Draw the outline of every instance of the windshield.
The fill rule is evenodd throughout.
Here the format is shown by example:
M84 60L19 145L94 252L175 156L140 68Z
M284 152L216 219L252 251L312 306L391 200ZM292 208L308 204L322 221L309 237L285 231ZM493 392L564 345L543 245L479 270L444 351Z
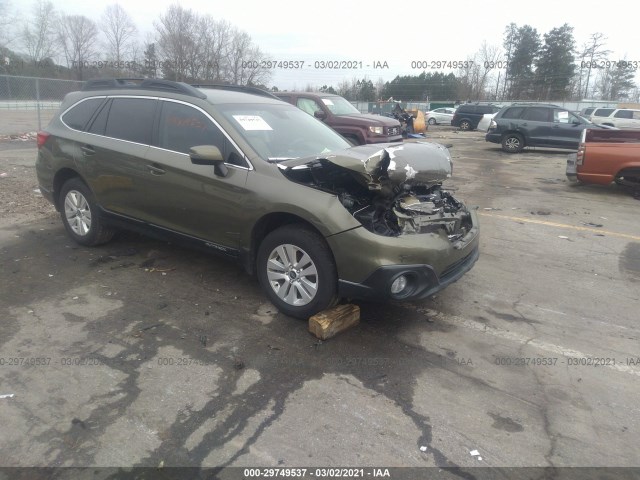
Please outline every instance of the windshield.
M299 109L288 104L230 104L217 106L225 117L234 125L236 129L262 158L271 161L277 161L287 159L325 155L332 151L348 148L350 144L334 131L318 120Z
M330 97L321 97L322 101L331 112L335 115L347 115L360 114L359 110L358 110L349 102L345 99L341 97L337 96L332 96Z

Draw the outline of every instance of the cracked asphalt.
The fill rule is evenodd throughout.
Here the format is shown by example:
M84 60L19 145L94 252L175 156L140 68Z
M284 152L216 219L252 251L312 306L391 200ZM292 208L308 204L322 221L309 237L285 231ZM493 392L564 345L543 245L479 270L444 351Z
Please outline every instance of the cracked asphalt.
M430 140L453 145L454 174L447 186L469 205L478 205L481 224L481 257L471 272L434 298L415 303L361 304L361 325L322 343L309 334L306 323L280 314L267 301L256 281L231 262L123 231L111 243L94 249L77 246L68 238L57 214L37 193L34 166L36 150L32 143L0 142L0 210L0 395L14 395L0 399L0 466L87 467L159 466L454 467L453 477L476 478L472 467L640 467L640 358L638 312L640 289L640 202L622 187L570 186L563 175L567 152L540 149L507 156L477 132L456 132L446 127L431 127Z

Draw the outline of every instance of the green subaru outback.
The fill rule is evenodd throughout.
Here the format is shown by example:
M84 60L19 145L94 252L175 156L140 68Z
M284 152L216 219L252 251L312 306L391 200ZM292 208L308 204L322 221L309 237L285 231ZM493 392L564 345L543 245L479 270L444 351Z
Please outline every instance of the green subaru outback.
M155 79L135 80L110 79L87 81L83 90L67 94L60 111L38 137L37 175L42 193L55 206L69 235L81 245L96 245L109 241L117 228L135 229L184 242L238 260L249 273L255 273L270 300L285 314L304 319L334 304L341 298L409 300L428 297L467 273L478 258L478 226L476 214L441 187L452 171L451 157L446 147L431 143L395 143L351 147L343 138L321 122L297 108L257 88L220 85L194 85Z

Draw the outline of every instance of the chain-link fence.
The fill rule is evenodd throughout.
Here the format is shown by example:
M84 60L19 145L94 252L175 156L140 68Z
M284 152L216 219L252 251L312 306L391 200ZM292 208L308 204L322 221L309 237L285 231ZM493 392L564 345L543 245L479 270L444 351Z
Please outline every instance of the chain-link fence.
M0 136L17 136L35 132L45 127L54 115L67 93L81 89L83 84L81 81L0 75Z

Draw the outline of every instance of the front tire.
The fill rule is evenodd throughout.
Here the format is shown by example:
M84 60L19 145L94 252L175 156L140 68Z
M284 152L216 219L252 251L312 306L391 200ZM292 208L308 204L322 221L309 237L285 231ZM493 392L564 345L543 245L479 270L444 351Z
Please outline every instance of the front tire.
M524 140L521 135L516 133L504 135L501 142L503 151L510 153L518 153L522 151L524 147Z
M435 125L437 122L435 118L429 118L428 120L428 124L431 125Z
M279 228L268 234L260 244L257 259L257 267L258 279L263 289L273 304L282 312L294 318L305 319L336 304L338 299L337 290L337 273L332 254L322 236L302 224L291 224Z
M113 236L115 231L105 225L100 215L99 209L91 190L78 178L72 178L64 183L61 189L59 199L60 211L63 223L70 237L79 244L87 246L94 246L108 242Z

